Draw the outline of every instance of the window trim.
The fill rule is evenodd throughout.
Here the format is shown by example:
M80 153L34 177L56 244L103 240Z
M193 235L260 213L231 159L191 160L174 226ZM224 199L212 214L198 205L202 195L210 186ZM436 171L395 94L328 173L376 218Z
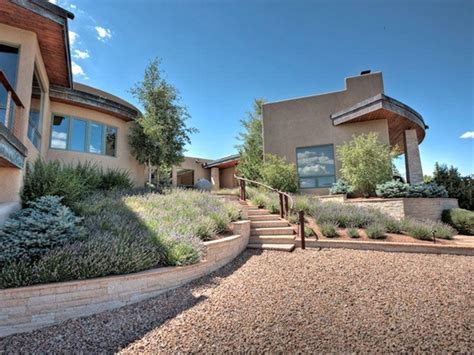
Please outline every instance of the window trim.
M299 189L307 190L310 189L326 189L331 187L325 186L319 186L319 178L328 177L334 177L334 182L337 182L335 157L334 144L332 143L328 143L330 144L313 145L297 147L295 148L296 164L298 179L298 185ZM299 174L298 149L313 148L328 147L328 146L332 147L333 158L334 162L334 174L313 175L301 177ZM302 187L300 183L300 179L315 179L316 187Z
M45 97L46 93L45 86L39 74L38 66L35 60L34 69L34 76L36 76L38 82L40 87L41 95L40 99L39 110L33 109L33 111L39 111L39 120L37 133L39 137L39 145L37 148L32 141L28 137L28 129L27 131L27 137L33 146L40 152L42 147L43 141L43 128L44 116L45 112L44 109ZM30 100L30 112L32 111L31 107L31 103L32 97ZM29 113L28 115L28 128L29 130ZM33 92L33 87L32 90Z
M18 49L17 57L16 62L16 66L15 81L14 85L12 85L16 93L18 90L18 79L20 71L20 62L21 50L22 46L21 44L0 40L0 44L6 46ZM16 105L13 105L14 109L12 111L12 116L10 120L9 121L9 127L6 128L10 128L14 127L15 121L15 115Z
M119 127L102 122L82 117L56 112L51 112L50 125L49 149L62 152L70 152L80 154L90 154L95 156L99 156L113 158L117 158L118 148L118 143ZM68 136L65 149L55 148L51 146L53 126L53 121L55 116L59 116L66 117L69 119L67 131ZM73 119L81 120L86 122L85 151L79 151L70 149L71 132L72 122ZM102 149L103 153L95 153L89 151L90 135L90 123L93 123L101 125L104 127L102 134ZM114 128L116 131L116 135L115 150L114 155L106 155L106 135L107 127Z

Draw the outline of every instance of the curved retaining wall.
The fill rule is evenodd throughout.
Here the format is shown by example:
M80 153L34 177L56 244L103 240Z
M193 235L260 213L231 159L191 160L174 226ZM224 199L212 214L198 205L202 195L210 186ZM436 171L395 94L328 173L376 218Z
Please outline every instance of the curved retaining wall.
M86 280L46 284L27 287L0 290L0 336L29 331L58 323L65 320L89 315L116 308L150 298L182 285L214 271L230 262L247 247L250 233L250 221L240 221L233 224L233 236L205 243L207 251L204 260L194 265L178 267L167 267L149 270L137 273Z

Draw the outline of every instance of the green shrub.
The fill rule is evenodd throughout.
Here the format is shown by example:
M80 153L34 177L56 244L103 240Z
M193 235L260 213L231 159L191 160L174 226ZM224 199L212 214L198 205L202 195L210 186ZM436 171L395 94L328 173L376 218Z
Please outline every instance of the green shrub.
M212 239L216 232L217 233L221 233L227 230L228 230L229 225L230 221L230 217L225 208L216 212L212 212L208 215L210 219L214 222L215 228L216 229L206 236L207 238Z
M24 184L20 194L23 205L26 206L28 202L33 201L41 197L49 195L63 197L62 203L70 207L84 197L89 190L88 185L89 181L84 179L81 175L75 173L73 170L66 167L58 161L54 161L46 162L42 159L38 159L32 164L27 164L24 180Z
M406 197L408 193L409 186L410 185L400 181L392 180L381 184L377 184L376 188L376 192L377 196L381 197L390 198L395 198Z
M404 220L404 231L409 235L417 239L424 240L433 240L433 231L432 224L430 223L408 219Z
M457 168L452 166L448 168L446 165L436 163L433 175L433 181L439 185L443 186L447 189L449 197L457 198L459 203L459 207L468 210L474 210L474 175L461 176Z
M340 194L349 194L354 192L354 191L353 187L348 184L344 179L339 179L336 183L335 182L329 190L330 195Z
M328 238L332 238L338 236L337 229L338 225L334 222L327 221L327 222L322 223L319 227L322 234L324 236Z
M312 199L310 196L304 195L295 195L294 197L293 195L294 204L293 209L295 212L304 211L305 213L309 213L311 208Z
M440 222L435 222L432 227L433 231L435 237L441 239L453 239L453 236L457 234L457 233L458 232L448 225Z
M474 211L469 211L464 209L458 208L453 208L455 209L444 210L442 214L442 221L450 225L456 229L460 234L470 235L474 235Z
M358 228L354 227L349 227L347 230L347 235L351 238L358 238L360 237Z
M265 193L258 193L254 195L251 200L252 203L259 208L265 208L269 202L269 199Z
M294 213L290 213L287 218L289 223L292 224L299 224L299 217L298 215Z
M386 234L386 231L384 225L380 223L374 223L366 227L365 231L368 238L373 239L382 239L386 237L385 232Z
M381 218L380 222L384 225L386 232L390 233L399 234L402 232L402 222L388 216L384 218Z
M31 201L43 196L51 195L63 197L62 203L67 206L71 207L92 192L98 189L108 190L117 189L129 189L133 186L128 171L117 169L108 169L104 170L95 163L87 162L80 162L73 164L64 164L59 161L51 161L47 162L41 159L37 159L33 164L27 164L24 180L24 185L20 194L24 205Z
M109 190L116 189L130 189L134 186L131 180L129 171L120 169L111 169L109 168L104 171L100 171L100 181L98 185L99 189Z
M238 220L241 219L241 210L234 204L230 203L226 203L224 207L230 220L230 222L233 222Z
M295 164L287 163L285 159L271 154L266 154L264 162L260 170L263 183L270 186L275 189L286 192L296 192L298 189L298 178Z
M377 191L376 189L377 196L382 197L388 198L407 197L426 197L430 198L443 197L447 197L448 195L446 190L443 186L439 186L434 183L426 183L414 185L410 185L399 181L389 181L382 184L377 185Z
M80 221L69 208L64 206L60 202L62 198L55 196L44 196L33 202L29 202L29 207L23 209L14 214L8 219L0 230L0 242L2 246L0 253L0 264L16 259L25 258L34 260L54 248L65 244L81 236L81 230L79 226Z
M356 136L350 141L345 143L337 148L337 157L341 163L340 173L342 178L353 187L355 191L366 195L374 194L376 189L376 185L391 180L393 171L392 166L392 160L398 153L395 149L391 149L390 146L380 142L376 133L369 133Z
M305 236L310 237L314 236L316 235L314 230L310 227L305 225L304 229L305 231Z

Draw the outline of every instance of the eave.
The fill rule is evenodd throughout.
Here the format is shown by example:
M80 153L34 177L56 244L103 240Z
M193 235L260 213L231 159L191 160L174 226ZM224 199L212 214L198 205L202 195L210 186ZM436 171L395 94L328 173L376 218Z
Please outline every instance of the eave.
M403 137L403 132L408 129L417 129L418 144L422 142L425 136L425 131L428 127L425 123L422 116L412 108L401 102L383 94L380 94L361 102L342 111L332 114L331 118L334 126L359 122L374 120L386 119L388 123L390 146L398 145L399 149L403 149L404 144Z

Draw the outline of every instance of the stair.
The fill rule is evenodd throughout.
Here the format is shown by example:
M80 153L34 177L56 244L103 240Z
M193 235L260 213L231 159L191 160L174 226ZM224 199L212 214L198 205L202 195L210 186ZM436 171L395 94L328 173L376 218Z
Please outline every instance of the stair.
M241 202L242 207L246 212L251 223L251 233L248 246L251 249L270 250L292 252L295 247L295 237L293 229L286 220L282 219L279 215L271 214L268 210L260 209L257 207L246 204Z

